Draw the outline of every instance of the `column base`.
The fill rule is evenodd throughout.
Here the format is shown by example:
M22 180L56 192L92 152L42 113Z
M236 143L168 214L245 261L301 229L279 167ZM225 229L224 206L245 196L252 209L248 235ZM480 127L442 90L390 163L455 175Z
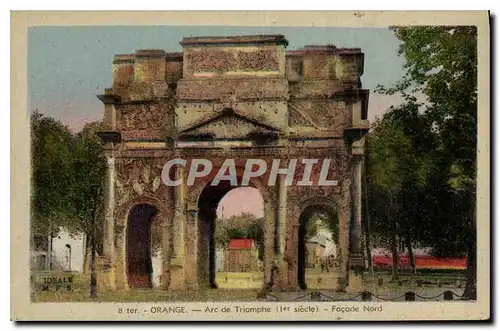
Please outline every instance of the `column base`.
M116 283L114 268L109 270L99 272L97 276L97 288L100 290L109 291L113 291L113 292L117 290Z
M171 262L170 269L169 290L186 290L185 272L184 265L184 259L180 258L173 258Z
M127 277L126 273L121 273L117 271L120 269L116 268L115 269L115 279L116 289L119 290L129 290L128 278Z
M186 290L191 291L198 291L200 290L200 286L198 282L196 281L191 282L187 281L186 283L185 281L185 286Z
M349 270L348 277L348 284L346 288L346 292L351 293L362 293L364 290L364 286L363 281L362 272L361 272L354 270Z
M160 288L164 290L168 290L170 285L170 281L171 275L169 271L165 272L163 272L161 276L161 283Z
M168 289L171 290L180 290L178 291L186 290L185 275L183 268L178 266L172 266L171 274Z
M273 290L283 291L287 291L288 289L288 283L287 264L283 261L279 261L277 267L277 277L274 279Z
M183 272L184 276L184 280L185 288L190 291L199 291L200 287L198 275L198 265L194 254L187 254L185 258L185 263Z
M96 257L96 279L97 283L96 285L98 291L117 291L116 280L116 276L115 267L112 263L111 258L103 257Z
M341 275L337 280L337 284L335 288L335 291L338 292L346 292L347 282L347 278L345 275Z

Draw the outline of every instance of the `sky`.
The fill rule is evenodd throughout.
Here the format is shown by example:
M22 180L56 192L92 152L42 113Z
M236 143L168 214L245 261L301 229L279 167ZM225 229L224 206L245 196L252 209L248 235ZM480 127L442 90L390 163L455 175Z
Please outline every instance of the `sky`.
M402 78L404 60L397 53L399 42L388 28L262 27L186 26L112 26L74 27L31 27L28 32L28 112L38 111L61 121L74 131L81 129L85 123L102 119L104 107L96 96L103 93L105 88L111 87L112 71L112 59L114 54L133 53L139 49L163 49L168 52L178 52L182 50L179 43L183 37L198 36L214 36L264 34L282 34L289 40L288 50L298 49L306 45L323 44L332 44L338 47L360 47L365 54L364 71L362 78L363 88L371 89L368 116L370 121L384 113L389 106L401 102L397 97L377 95L372 91L378 85L392 86ZM254 211L263 209L262 199L256 190L245 188L231 191L223 200L225 217L244 212L263 214Z

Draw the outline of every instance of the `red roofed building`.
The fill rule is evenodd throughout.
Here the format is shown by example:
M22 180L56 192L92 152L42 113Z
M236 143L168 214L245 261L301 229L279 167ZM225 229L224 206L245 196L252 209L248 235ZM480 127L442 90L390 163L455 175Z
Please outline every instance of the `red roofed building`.
M249 272L258 270L258 251L256 247L254 239L231 239L228 245L226 250L225 257L224 270L227 272Z

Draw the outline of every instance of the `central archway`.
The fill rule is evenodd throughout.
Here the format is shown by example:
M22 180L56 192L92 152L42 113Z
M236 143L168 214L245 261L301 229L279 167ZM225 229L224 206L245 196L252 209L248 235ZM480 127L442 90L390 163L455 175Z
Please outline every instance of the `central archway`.
M224 243L225 247L217 246L215 235L219 220L217 214L217 210L223 198L230 192L235 192L242 189L242 186L231 186L229 181L222 181L216 186L206 185L199 196L198 203L198 213L200 225L199 242L198 274L201 285L219 289L219 285L216 280L217 271L228 271L226 262L219 262L219 270L217 270L217 258L227 259L230 254L226 254L230 240ZM257 191L262 201L262 218L260 226L261 241L257 247L257 241L253 241L250 248L252 258L263 258L264 246L263 237L264 217L264 201L261 190L252 185L243 188L248 188ZM261 277L256 278L251 275L261 272L264 274L264 270L262 266L262 262L254 261L255 263L251 265L251 271L246 269L242 271L249 274L250 283L248 283L248 287L243 286L242 288L252 288L254 282L258 282ZM240 255L247 257L248 253L242 251ZM227 284L232 284L232 281L220 287L229 288ZM264 280L262 275L262 283L259 287L263 286ZM226 215L229 211L226 209Z

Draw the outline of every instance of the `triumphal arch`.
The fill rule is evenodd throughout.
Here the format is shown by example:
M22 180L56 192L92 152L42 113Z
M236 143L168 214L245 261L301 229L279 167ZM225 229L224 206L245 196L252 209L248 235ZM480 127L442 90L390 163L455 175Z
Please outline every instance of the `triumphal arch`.
M295 166L294 178L290 182L285 174L279 174L274 185L268 185L269 169L259 177L251 178L247 184L261 191L264 202L264 226L263 289L278 285L281 290L294 291L304 286L304 271L299 234L308 215L316 209L337 215L341 278L337 290L361 291L364 263L361 245L362 221L362 184L364 137L368 129L367 113L368 91L361 88L364 56L360 49L313 45L291 51L286 51L287 41L281 34L226 37L188 37L181 41L182 53L168 53L162 50L138 50L134 54L116 55L113 60L113 86L97 97L104 103L104 130L100 133L108 163L103 249L99 265L99 284L115 289L150 286L149 229L152 223L160 226L163 266L161 285L165 290L193 290L216 286L214 260L214 233L217 205L222 197L236 186L230 181L211 182L218 168L228 159L233 159L240 180L248 159L259 159L271 164L278 158L280 168ZM172 168L168 175L183 184L168 187L162 180L162 169L170 159L190 160L207 158L214 166L211 173L195 179L192 185L186 185L187 168L179 165ZM304 159L317 160L315 164L311 163L310 185L298 184L308 164ZM326 177L332 185L317 185L324 159L328 159Z

